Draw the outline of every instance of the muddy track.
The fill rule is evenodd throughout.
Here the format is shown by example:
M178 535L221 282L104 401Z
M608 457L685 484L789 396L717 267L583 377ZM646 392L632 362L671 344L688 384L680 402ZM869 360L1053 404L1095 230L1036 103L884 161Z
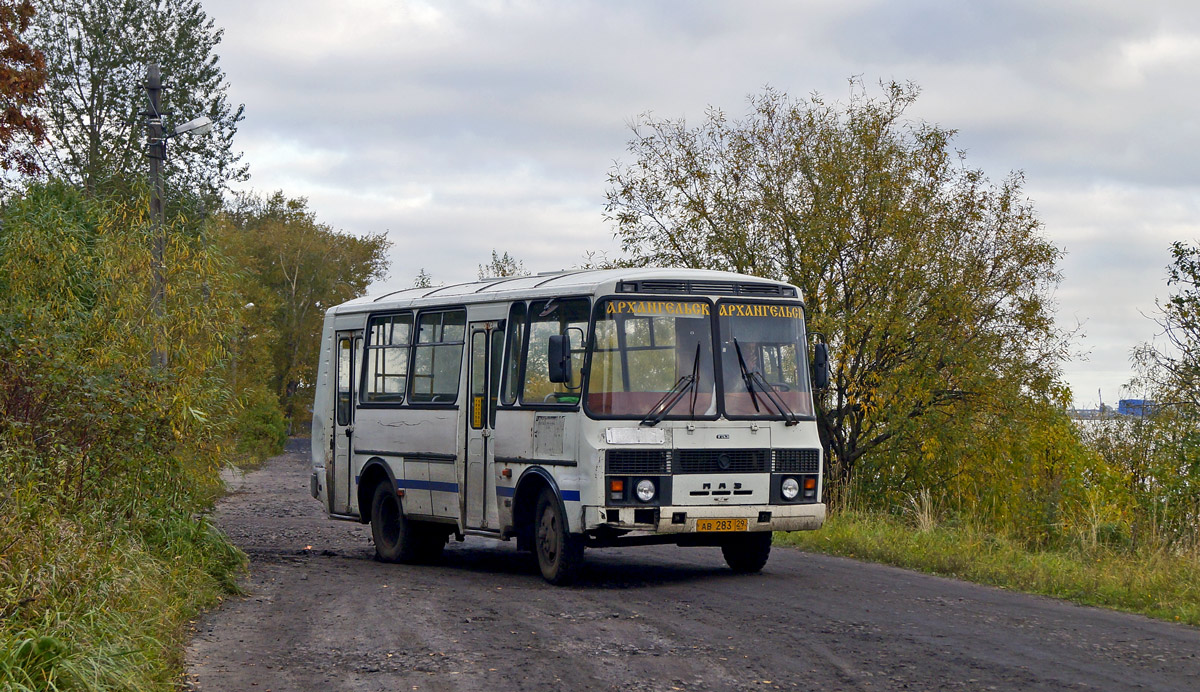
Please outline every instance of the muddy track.
M306 441L293 441L288 452L254 473L233 479L215 514L218 523L252 558L244 598L232 599L200 621L187 653L189 686L197 691L456 690L899 690L1200 690L1200 630L874 565L776 547L762 575L733 576L717 549L639 548L589 551L581 580L572 588L545 585L532 562L510 544L479 538L451 544L437 566L388 565L375 562L367 526L326 520L309 494Z

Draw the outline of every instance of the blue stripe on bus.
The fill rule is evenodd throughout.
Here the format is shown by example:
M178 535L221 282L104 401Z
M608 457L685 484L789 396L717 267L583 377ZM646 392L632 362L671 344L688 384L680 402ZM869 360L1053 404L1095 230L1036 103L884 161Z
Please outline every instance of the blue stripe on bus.
M563 490L561 494L563 501L572 501L577 502L581 500L580 492L576 490ZM515 488L509 487L497 486L496 492L499 497L513 497L515 494Z
M457 483L419 480L401 479L396 479L396 487L399 489L424 490L456 493L460 490Z

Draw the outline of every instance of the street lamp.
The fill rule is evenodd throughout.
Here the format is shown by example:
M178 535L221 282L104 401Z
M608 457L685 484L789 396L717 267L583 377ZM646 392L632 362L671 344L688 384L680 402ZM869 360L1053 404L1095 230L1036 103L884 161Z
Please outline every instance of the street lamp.
M205 116L201 116L176 127L171 136L175 136L187 133L198 135L206 134L212 130L213 124L211 120Z
M165 266L166 233L163 195L162 164L166 159L167 141L172 137L188 133L196 135L208 134L214 125L208 117L201 116L182 124L169 134L164 134L161 105L162 82L159 66L155 63L147 64L147 78L145 86L150 108L143 114L147 119L151 192L150 213L154 229L152 245L152 267L153 285L151 298L154 315L161 324L166 285ZM167 363L166 352L154 346L151 355L152 364L158 367L165 367Z

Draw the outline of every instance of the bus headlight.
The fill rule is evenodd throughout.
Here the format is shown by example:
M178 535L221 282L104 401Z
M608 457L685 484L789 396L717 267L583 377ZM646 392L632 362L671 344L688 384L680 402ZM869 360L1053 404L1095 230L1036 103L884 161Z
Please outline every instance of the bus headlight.
M656 489L653 481L646 479L641 479L636 486L636 493L639 500L644 503L649 502L654 499L656 493Z
M788 477L782 480L781 489L782 497L787 500L793 500L798 496L800 489L799 484L795 478L792 477Z

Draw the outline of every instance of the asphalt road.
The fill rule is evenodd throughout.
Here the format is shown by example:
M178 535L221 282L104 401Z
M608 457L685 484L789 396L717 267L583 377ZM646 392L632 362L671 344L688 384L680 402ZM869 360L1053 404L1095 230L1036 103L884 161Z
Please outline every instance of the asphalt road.
M509 544L476 537L448 545L444 560L434 567L375 563L367 526L326 520L317 502L309 497L306 443L293 443L292 450L254 473L233 479L229 496L216 508L216 522L252 557L245 598L232 599L200 621L187 652L187 684L199 691L419 690L424 691L601 690L1200 690L1200 630L891 568L776 547L763 574L734 576L725 566L718 549L661 547L589 551L580 583L567 589L544 584L532 561Z

